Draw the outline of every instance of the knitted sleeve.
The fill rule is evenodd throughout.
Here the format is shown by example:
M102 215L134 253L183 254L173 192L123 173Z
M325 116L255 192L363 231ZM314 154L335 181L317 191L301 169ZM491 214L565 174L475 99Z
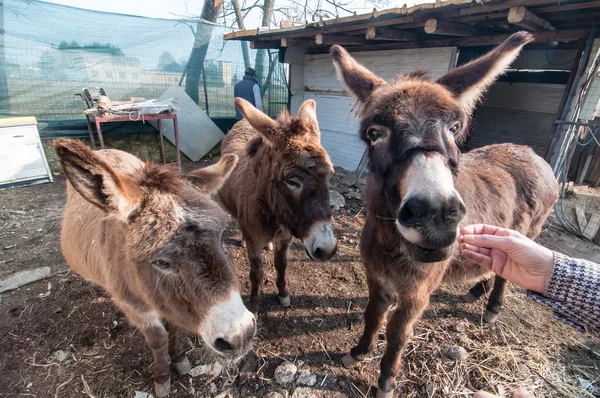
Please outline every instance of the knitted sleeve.
M559 253L554 252L554 269L546 290L543 294L528 291L528 296L539 303L550 306L553 310L555 318L576 328L581 331L587 330L596 335L600 335L600 265L581 259L574 259Z

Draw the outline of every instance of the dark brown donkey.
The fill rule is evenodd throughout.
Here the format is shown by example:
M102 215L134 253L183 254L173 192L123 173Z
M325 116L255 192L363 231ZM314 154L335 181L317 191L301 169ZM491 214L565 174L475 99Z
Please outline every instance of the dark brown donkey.
M518 55L523 46L532 40L530 33L522 32L515 34L488 54L450 72L435 82L428 81L421 72L404 75L390 85L356 62L342 47L333 46L331 52L340 79L357 99L361 118L360 135L368 147L370 173L368 177L366 197L367 219L361 238L361 255L368 274L369 301L365 313L365 330L359 342L343 360L344 365L349 366L364 358L375 346L377 334L389 306L396 300L397 308L391 315L387 327L387 348L381 362L378 397L391 397L401 364L401 353L407 342L414 324L428 305L430 296L442 281L471 280L487 280L492 276L483 268L460 257L456 240L459 227L466 224L485 223L516 229L531 238L537 237L558 196L558 185L548 164L529 148L510 144L492 145L461 155L457 146L466 137L472 111L481 95ZM491 322L501 308L506 282L497 277L487 308L487 320ZM483 294L480 284L470 291L474 297Z
M301 239L308 254L314 260L326 261L336 253L337 241L333 233L329 200L328 180L333 170L328 154L320 144L320 133L316 117L316 106L313 100L304 101L295 118L284 112L275 121L241 98L235 98L235 104L244 116L225 137L221 146L222 153L238 154L240 162L218 193L225 206L237 220L246 243L251 267L250 278L251 282L250 311L257 312L259 305L259 291L263 278L261 251L270 241L275 243L275 266L277 270L278 300L283 307L291 305L285 279L287 249L293 236Z
M195 171L185 181L165 166L145 164L135 156L116 150L92 151L80 141L59 138L53 142L67 179L67 203L62 223L61 241L62 251L69 266L81 276L103 287L132 324L140 330L154 354L154 379L156 396L163 397L170 393L170 364L181 374L187 373L191 366L178 339L178 328L200 335L207 345L226 359L236 359L247 352L255 333L255 317L243 306L234 270L222 248L221 237L228 220L227 215L210 196L223 183L237 163L236 155L224 155L216 165Z

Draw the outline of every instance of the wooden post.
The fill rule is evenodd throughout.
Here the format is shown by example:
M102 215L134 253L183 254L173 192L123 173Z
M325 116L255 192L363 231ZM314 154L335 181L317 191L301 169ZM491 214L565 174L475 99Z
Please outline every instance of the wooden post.
M425 24L424 29L427 34L431 34L463 37L480 35L482 32L473 26L451 22L443 21L436 19L428 19Z
M534 31L545 30L555 30L555 28L548 22L532 13L523 6L511 7L508 14L508 22L528 30Z

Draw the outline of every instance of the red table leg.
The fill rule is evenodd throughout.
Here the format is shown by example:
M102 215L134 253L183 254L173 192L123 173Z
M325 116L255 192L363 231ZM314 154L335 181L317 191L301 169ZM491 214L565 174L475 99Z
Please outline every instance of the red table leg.
M178 129L177 116L178 115L174 114L173 122L174 126L174 134L176 146L176 149L177 161L180 173L181 173L182 169L181 168L181 164L180 153L179 144Z
M89 134L90 136L91 145L92 149L95 149L95 141L93 133L93 131L89 118L90 117L86 114L85 116Z
M166 164L166 158L164 148L164 141L161 126L161 119L157 119L158 128L160 140L161 154L163 163Z
M101 125L97 117L95 121L97 130L101 149L104 149L104 143L101 131Z

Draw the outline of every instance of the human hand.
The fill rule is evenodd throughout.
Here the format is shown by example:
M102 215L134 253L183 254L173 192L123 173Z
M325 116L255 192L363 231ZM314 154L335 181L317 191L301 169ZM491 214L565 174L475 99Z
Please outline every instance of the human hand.
M528 392L528 391L521 387L513 393L512 398L534 398L534 396ZM474 393L473 398L501 398L500 396L494 395L487 392L481 391Z
M467 259L485 267L511 282L526 289L541 293L545 291L553 271L554 261L554 255L552 251L538 244L516 231L483 224L465 226L461 229L458 239L459 247L463 256Z

